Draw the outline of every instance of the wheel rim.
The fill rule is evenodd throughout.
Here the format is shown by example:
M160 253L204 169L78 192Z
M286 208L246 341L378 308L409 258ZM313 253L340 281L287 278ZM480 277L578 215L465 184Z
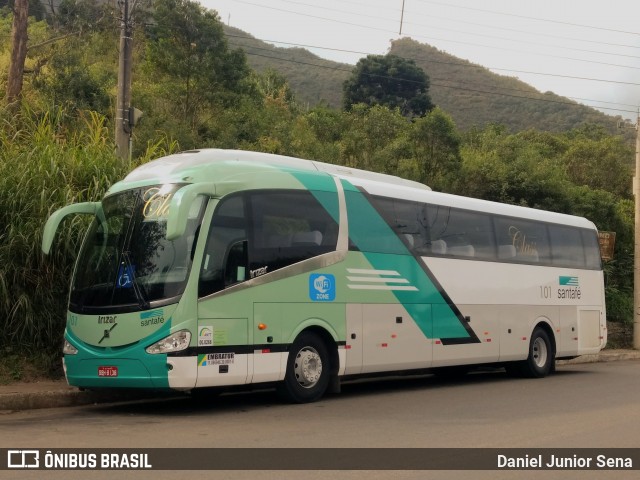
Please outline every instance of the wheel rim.
M312 388L317 384L321 376L323 367L320 355L313 347L305 347L296 354L294 366L294 372L298 384L304 388Z
M548 353L547 345L545 341L540 336L534 340L532 348L532 355L533 361L537 367L542 368L546 365Z

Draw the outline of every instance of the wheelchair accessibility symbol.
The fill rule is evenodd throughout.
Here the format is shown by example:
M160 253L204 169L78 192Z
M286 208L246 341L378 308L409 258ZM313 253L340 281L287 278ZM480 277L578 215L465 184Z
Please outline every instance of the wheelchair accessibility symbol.
M134 272L134 266L129 266L121 265L120 268L117 279L117 288L132 288L133 284Z

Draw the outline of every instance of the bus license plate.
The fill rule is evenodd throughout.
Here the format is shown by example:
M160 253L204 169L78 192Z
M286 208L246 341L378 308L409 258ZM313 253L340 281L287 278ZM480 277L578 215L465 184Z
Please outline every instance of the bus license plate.
M102 366L98 367L98 376L101 377L117 377L118 375L118 367L112 366Z

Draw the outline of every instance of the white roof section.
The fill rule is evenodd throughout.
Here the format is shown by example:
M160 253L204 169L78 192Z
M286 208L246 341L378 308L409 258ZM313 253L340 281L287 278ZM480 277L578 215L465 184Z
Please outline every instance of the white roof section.
M355 185L362 187L370 194L410 201L422 202L433 205L447 206L462 209L482 212L510 217L520 218L590 229L596 228L592 222L582 217L575 216L554 212L478 199L438 192L396 186L374 181L361 180L351 182Z
M437 192L433 192L429 187L417 182L390 175L371 172L354 168L285 156L250 151L215 149L200 149L169 155L149 162L133 170L124 180L133 182L151 179L167 178L167 182L180 178L182 172L191 172L199 166L210 166L218 162L229 164L234 161L259 165L323 172L347 180L354 185L363 188L370 194L437 205L449 206L457 208L519 218L535 220L591 229L595 229L595 225L585 218L552 212Z
M390 175L373 172L315 161L279 155L257 152L237 150L211 149L200 149L169 155L149 162L135 169L126 177L124 181L140 181L155 178L176 178L182 171L200 166L206 166L218 162L238 162L262 164L262 165L323 172L346 179L365 179L410 187L423 190L432 190L427 186L417 182Z

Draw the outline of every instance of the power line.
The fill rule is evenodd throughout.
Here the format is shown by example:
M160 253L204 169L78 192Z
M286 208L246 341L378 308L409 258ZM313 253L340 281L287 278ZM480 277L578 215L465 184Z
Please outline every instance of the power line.
M526 53L530 55L535 55L552 58L575 61L579 62L623 68L635 69L640 70L640 67L634 66L615 64L610 63L565 56L532 52L523 52L520 50L503 47L499 47L458 40L451 40L437 37L414 34L413 35L407 34L409 36L445 42L467 45L471 45L477 47L487 48L518 53Z
M422 0L422 3L426 3L449 7L475 11L516 18L520 18L545 22L563 25L573 26L582 28L593 29L604 31L640 36L640 32L633 32L608 28L591 25L587 25L570 22L556 20L545 18L535 17L489 10L474 7L470 7L458 5L453 5L449 3L445 3L431 0Z
M532 45L539 47L545 47L558 48L566 50L615 56L630 58L640 59L640 56L594 50L557 45L552 45L531 41L514 39L500 36L447 28L404 20L404 25L411 25L418 27L440 30L447 32L452 32L458 34L469 35L525 44ZM388 20L388 17L384 17L345 10L331 8L324 6L320 6L294 0L280 0L286 3L307 6L313 8L321 8L323 12L330 11L342 14L358 15L358 17L375 19L376 20ZM428 18L435 18L447 20L453 20L446 17L435 16L430 14ZM466 23L487 28L487 25L476 23L464 22L459 23ZM506 30L522 33L522 30L510 29ZM633 46L633 48L640 48L640 46ZM412 12L413 16L417 14ZM459 22L456 18L454 21ZM566 39L573 40L567 37Z
M544 32L531 32L519 29L497 26L490 26L480 23L467 21L460 19L453 19L446 17L438 16L430 14L429 17L432 18L451 21L452 20L456 22L469 25L478 26L485 28L490 28L494 30L501 30L510 32L521 33L543 37L580 42L602 45L635 49L640 49L638 45L623 44L578 38L551 34Z
M578 100L591 102L602 103L617 105L625 106L637 109L633 111L637 111L638 105L628 104L616 102L607 101L601 100L589 99L577 97L566 97L574 100Z
M499 30L519 33L524 33L528 35L533 35L537 37L543 37L602 45L635 49L640 49L640 45L624 44L608 42L600 40L596 40L558 35L542 32L532 32L526 30L486 24L464 20L458 17L454 18L434 15L430 11L427 17L441 20L452 21L463 24L477 26L494 30ZM357 2L349 0L343 0L340 2L369 8L371 5L368 3ZM404 14L409 13L413 15L423 16L425 15L414 10L406 9ZM396 8L386 7L377 7L384 8L397 14L401 11ZM301 3L294 0L280 0L289 3ZM454 5L447 4L450 8Z
M614 64L610 63L564 56L538 53L534 52L523 52L520 50L488 45L482 45L477 43L458 40L452 40L436 37L417 34L412 34L413 37L447 42L485 48L537 55L547 57L601 65L612 67L636 69L640 71L640 67L626 65ZM352 26L395 34L395 31L339 20L311 14L298 12L281 8L259 4L243 0L237 0L237 2L258 7L297 15Z
M485 68L489 70L495 70L514 73L521 73L545 76L600 82L625 85L640 86L640 83L628 82L604 79L564 75L539 72L508 69L496 67L486 67L470 63L450 62L435 60L429 62L474 68ZM308 48L341 52L346 53L352 53L366 55L371 55L374 53L367 52L318 46L298 43L282 42L282 41L267 39L260 39L253 37L249 37L227 34L230 37L242 38L264 42ZM251 48L261 48L252 46Z
M448 88L476 93L522 99L573 106L577 106L585 108L594 108L588 106L576 103L543 98L523 96L505 93L495 92L443 84L431 81L431 85L444 88ZM338 64L335 66L315 64L313 63L267 55L251 52L244 52L249 55L298 64L347 72L351 72L351 69L346 69ZM417 83L417 82L409 80L381 75L370 75L378 78ZM608 110L629 113L635 113L635 110L618 109L620 108L598 107L602 110ZM241 44L235 46L243 47Z

